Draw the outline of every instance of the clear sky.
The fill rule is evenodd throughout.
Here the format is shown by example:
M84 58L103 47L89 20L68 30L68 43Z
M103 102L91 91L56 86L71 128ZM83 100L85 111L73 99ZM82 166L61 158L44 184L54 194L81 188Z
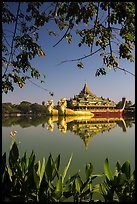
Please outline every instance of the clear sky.
M60 37L49 36L46 29L51 29L49 25L48 25L41 29L40 34L39 42L42 46L43 50L47 57L36 57L32 62L33 66L37 67L41 73L45 73L46 77L45 82L47 83L39 83L36 79L31 79L36 83L53 92L54 92L53 97L49 95L48 91L42 89L27 81L26 85L22 89L15 86L14 92L10 92L7 94L2 93L2 102L10 102L14 104L18 104L22 101L28 101L32 103L37 103L41 104L44 100L46 103L49 99L53 99L55 104L56 104L58 100L64 97L68 98L72 97L80 92L83 87L85 82L87 82L88 86L94 94L108 98L116 102L120 101L122 97L126 97L128 101L131 100L134 104L135 100L135 77L130 74L124 72L120 70L113 70L106 69L108 75L104 76L100 75L99 77L95 77L96 69L102 66L102 58L98 55L94 55L91 57L87 58L82 62L86 65L84 69L78 69L77 62L68 62L61 64L59 63L65 60L73 59L81 57L85 55L89 54L89 49L83 46L78 47L79 40L75 36L71 44L67 43L66 39L63 40L55 47L52 46L59 40L63 34L63 32ZM135 73L135 63L128 62L128 60L120 60L120 67L124 68L133 73ZM52 29L54 30L53 24Z

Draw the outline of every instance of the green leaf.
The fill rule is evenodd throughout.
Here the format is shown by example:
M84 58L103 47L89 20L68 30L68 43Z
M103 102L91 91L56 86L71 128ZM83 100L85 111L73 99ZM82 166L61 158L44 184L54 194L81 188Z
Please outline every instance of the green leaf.
M11 144L10 148L9 159L9 164L12 169L14 167L16 162L17 162L17 160L19 157L19 153L17 145L15 141Z
M107 191L106 186L104 183L101 183L99 189L99 191L104 195L102 196L106 196L107 195Z
M120 165L119 161L117 161L116 165L116 169L119 173L121 169L121 163Z
M104 175L99 174L96 174L92 175L92 180L93 180L98 177L102 177Z
M12 182L12 175L13 175L12 171L10 167L8 167L8 172L10 181Z
M58 179L59 177L58 172L60 164L60 156L59 154L55 161L52 159L53 164L52 165L53 170L52 175L52 179L54 179L57 174Z
M27 167L27 162L26 153L25 151L24 155L21 160L21 165L23 176L25 175Z
M76 191L80 193L81 183L78 177L76 177L75 180L75 185Z
M40 159L37 163L37 174L40 178L40 170L41 166Z
M131 180L134 180L135 178L135 169L131 175Z
M35 160L35 155L33 151L32 152L29 158L28 165L28 171L31 171L33 168Z
M40 177L40 185L45 171L45 169L46 163L45 158L43 158L42 167L41 166Z
M60 192L61 194L63 186L62 185L62 179L61 175L56 185L56 188L55 193L59 193Z
M124 173L120 173L118 176L118 181L119 185L124 185L126 180L126 175Z
M60 35L52 30L48 30L50 36L51 35L58 36Z
M62 183L63 183L67 173L69 167L72 159L72 154L67 165L64 170L62 177Z
M37 173L35 169L34 170L34 181L37 189L39 189L39 184L40 178Z
M52 159L51 153L50 155L47 162L45 170L46 170L46 173L48 181L51 181L52 179L52 173L53 169L51 163L51 157Z
M87 178L91 178L93 170L93 165L91 163L87 163L89 164L86 164L85 170L86 174L86 178L89 179Z
M127 161L122 165L121 171L122 169L122 172L126 175L127 179L130 179L131 171L130 167L130 163L131 162Z
M112 70L111 69L111 65L109 64L107 64L108 69Z
M16 163L16 167L17 175L20 179L20 180L24 179L21 177L23 176L22 171L20 160Z
M104 170L105 174L108 179L109 180L113 180L112 172L111 171L109 167L109 165L108 158L106 158L104 165Z
M81 62L80 61L77 65L78 68L83 69L84 68L84 64Z

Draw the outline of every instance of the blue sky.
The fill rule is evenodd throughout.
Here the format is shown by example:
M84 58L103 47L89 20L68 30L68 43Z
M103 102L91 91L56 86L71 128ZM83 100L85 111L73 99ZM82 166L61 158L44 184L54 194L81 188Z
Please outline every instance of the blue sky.
M131 100L134 104L135 100L135 77L131 75L120 70L112 70L106 69L108 75L104 76L95 77L96 69L102 66L102 58L97 54L83 60L85 67L84 69L78 69L77 62L68 62L61 64L59 63L65 60L73 59L81 57L85 55L89 54L90 48L82 46L79 49L78 45L79 41L77 37L73 37L71 45L67 43L66 39L63 40L55 47L52 46L59 40L63 34L59 37L49 36L47 33L46 29L52 29L54 30L53 24L51 28L49 24L40 30L40 35L39 42L42 46L43 50L47 57L36 57L32 62L33 66L37 67L40 71L46 75L45 83L40 84L36 79L31 79L36 83L55 93L53 97L49 95L48 91L41 89L28 81L25 86L21 89L16 86L14 92L10 92L7 94L2 94L2 102L10 102L14 104L18 104L22 101L28 101L32 103L37 103L41 104L44 100L46 103L49 99L53 99L55 104L56 104L58 100L64 97L68 98L72 97L80 92L83 87L86 81L92 92L98 96L102 96L106 98L110 97L109 98L117 103L122 97L126 97L128 101ZM128 60L120 60L120 67L124 68L133 73L135 73L135 63L128 62Z

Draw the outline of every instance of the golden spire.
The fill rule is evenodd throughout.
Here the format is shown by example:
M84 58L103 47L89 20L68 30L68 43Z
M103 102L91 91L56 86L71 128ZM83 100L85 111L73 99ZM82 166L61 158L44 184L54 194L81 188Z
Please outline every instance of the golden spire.
M88 87L87 82L86 84L85 82L84 87L80 93L81 94L86 94L93 95L93 94L89 88Z

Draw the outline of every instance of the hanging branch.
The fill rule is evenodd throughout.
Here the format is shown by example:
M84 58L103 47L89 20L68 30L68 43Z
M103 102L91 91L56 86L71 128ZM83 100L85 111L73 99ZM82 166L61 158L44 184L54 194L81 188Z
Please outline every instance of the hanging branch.
M94 40L95 31L97 24L99 11L99 6L100 2L98 2L98 6L97 11L96 19L94 24L93 37L91 49L91 54L92 52Z
M54 95L53 91L47 89L42 86L37 84L38 83L33 82L32 80L27 77L28 80L34 85L46 91L48 91L51 96L53 96ZM21 73L22 75L26 77L26 76L22 71Z
M33 80L28 79L31 83L40 88L46 91L48 91L51 96L55 95L54 94L53 92L39 85L32 81Z
M7 66L3 75L2 78L6 76L5 75L8 69L11 58L13 54L13 48L14 40L16 33L18 20L20 8L20 5L21 1L20 3L19 1L18 6L16 17L16 20L15 25L14 32L11 45L11 49L9 58Z
M108 2L108 22L109 34L108 33L109 37L109 44L111 56L112 56L112 49L111 42L110 37L111 39L110 30L111 30L110 23L110 7Z
M70 28L69 29L69 25L68 28L62 38L54 45L52 46L54 47L58 45L63 39L63 37L64 39L67 34Z
M136 75L131 72L123 68L116 66L113 68L118 69L119 69L125 72L126 73L128 73L134 76Z
M90 53L90 54L80 58L69 60L62 61L60 64L67 62L70 62L82 60L89 57L93 55L102 49L103 48L99 48L99 49L92 53Z

